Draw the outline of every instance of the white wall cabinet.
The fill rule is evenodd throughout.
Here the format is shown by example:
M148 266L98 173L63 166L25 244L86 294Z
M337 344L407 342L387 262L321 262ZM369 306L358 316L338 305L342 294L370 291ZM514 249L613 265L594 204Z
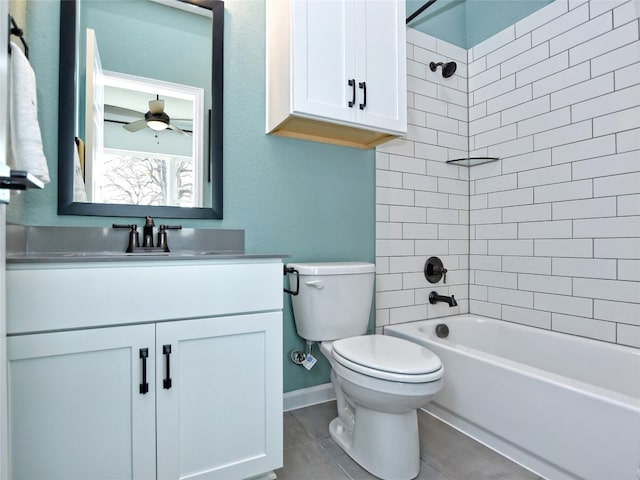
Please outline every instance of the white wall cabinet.
M370 148L387 140L406 133L406 51L405 2L393 0L270 0L267 4L267 133L363 148Z
M108 293L114 306L125 292L149 272L156 278L172 278L175 291L186 287L181 298L171 294L171 285L140 297L139 311L150 302L165 304L180 302L201 304L192 308L210 310L211 316L96 328L77 328L77 319L59 317L60 310L69 314L61 305L42 307L54 332L42 333L28 331L8 336L10 427L10 451L12 478L45 479L244 479L263 474L282 466L282 262L229 265L173 265L133 266L123 261L120 266L81 266L76 268L26 267L9 268L8 283L16 288L12 278L48 282L62 305L74 300L79 284L58 281L90 277L119 280ZM218 309L230 309L220 298L237 295L241 283L248 298L235 304L235 314L217 315ZM216 283L219 274L226 274L226 286L202 298L194 283ZM9 311L15 316L34 308L14 303L30 293L12 290L14 296ZM129 316L121 312L120 323L135 322L144 316L129 304ZM76 315L88 316L77 296ZM73 330L64 330L67 324L75 325Z

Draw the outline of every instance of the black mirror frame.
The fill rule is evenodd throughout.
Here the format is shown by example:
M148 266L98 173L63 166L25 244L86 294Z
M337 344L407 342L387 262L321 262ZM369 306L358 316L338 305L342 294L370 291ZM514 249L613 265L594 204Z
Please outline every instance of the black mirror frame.
M189 208L166 206L127 205L73 202L74 190L73 180L74 162L73 143L75 124L76 23L77 0L60 0L60 49L59 72L58 167L58 215L120 216L125 217L143 217L147 215L160 218L223 219L223 77L224 61L223 57L224 27L224 3L220 0L182 0L211 10L213 15L212 32L212 84L209 141L209 179L212 190L211 207L203 208Z

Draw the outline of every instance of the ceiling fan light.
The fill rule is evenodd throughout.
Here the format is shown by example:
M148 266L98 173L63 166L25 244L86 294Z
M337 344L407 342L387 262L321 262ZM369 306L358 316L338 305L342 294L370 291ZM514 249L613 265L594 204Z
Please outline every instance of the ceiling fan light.
M148 127L156 131L160 131L164 130L168 128L168 124L165 122L161 120L147 120L147 123Z
M168 116L165 112L155 113L151 113L150 111L145 114L145 118L148 127L156 131L160 131L164 130L169 127L169 122L170 120Z

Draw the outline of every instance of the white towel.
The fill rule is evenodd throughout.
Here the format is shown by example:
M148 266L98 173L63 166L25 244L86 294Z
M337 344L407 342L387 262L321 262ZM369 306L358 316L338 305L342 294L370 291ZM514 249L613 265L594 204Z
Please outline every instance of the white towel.
M74 202L87 202L87 197L83 174L77 146L74 140L73 151L74 149Z
M15 43L11 42L9 113L10 132L9 137L9 164L12 169L26 171L32 174L45 183L50 181L47 161L44 155L37 112L36 81L34 72L28 60L22 51Z

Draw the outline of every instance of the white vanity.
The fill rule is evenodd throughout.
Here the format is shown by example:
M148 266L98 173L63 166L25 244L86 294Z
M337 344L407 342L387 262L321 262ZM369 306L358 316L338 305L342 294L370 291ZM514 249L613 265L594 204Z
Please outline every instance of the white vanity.
M9 262L7 266L8 359L10 416L10 452L12 479L180 479L245 479L263 475L282 466L282 257L234 255L195 255L163 258L50 259L43 262Z

